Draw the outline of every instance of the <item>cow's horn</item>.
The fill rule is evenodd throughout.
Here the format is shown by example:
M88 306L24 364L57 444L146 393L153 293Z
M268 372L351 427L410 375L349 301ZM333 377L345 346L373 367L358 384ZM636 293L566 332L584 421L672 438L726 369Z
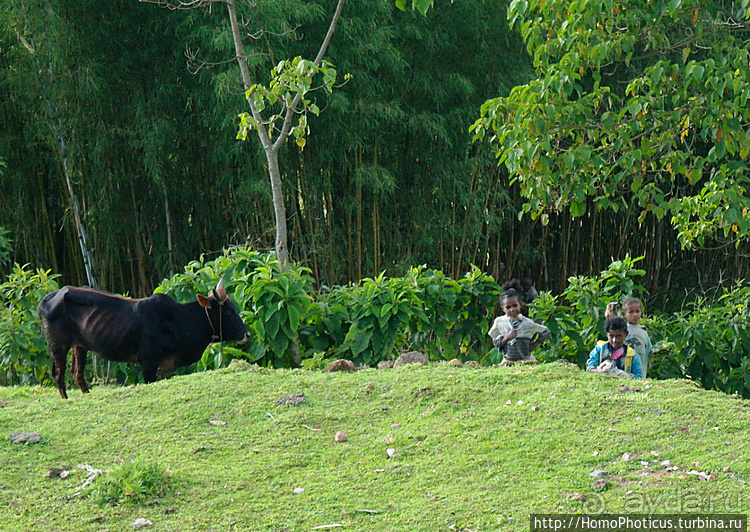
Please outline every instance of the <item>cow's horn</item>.
M228 296L224 288L224 282L226 277L222 276L215 290L216 294L218 297L219 302L223 302L227 300Z

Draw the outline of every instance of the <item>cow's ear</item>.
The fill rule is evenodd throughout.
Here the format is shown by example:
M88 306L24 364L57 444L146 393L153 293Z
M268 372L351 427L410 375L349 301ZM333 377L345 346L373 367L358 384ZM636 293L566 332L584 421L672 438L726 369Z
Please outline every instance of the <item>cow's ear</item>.
M200 305L205 308L211 308L211 303L208 297L204 295L200 294L197 294L197 299Z

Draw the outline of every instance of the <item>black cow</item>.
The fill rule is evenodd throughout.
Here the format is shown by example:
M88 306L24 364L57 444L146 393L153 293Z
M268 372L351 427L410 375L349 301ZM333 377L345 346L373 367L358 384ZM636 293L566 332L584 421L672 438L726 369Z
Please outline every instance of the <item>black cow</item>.
M67 286L46 295L38 306L38 313L52 359L52 374L62 398L67 399L65 377L67 353L72 348L71 371L77 384L84 393L89 391L84 375L87 351L92 351L103 359L140 365L145 383L155 382L157 375L170 376L176 369L197 362L209 343L223 340L245 342L250 335L223 286L223 278L209 296L197 295L198 301L181 304L165 294L155 294L145 299L131 299L91 289Z

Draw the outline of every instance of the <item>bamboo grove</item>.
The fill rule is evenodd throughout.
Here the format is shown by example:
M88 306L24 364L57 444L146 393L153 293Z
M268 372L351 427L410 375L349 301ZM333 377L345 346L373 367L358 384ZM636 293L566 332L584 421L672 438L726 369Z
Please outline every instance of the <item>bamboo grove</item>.
M304 150L289 141L279 153L292 259L309 267L318 286L344 284L385 271L395 276L423 263L457 279L474 264L497 280L530 275L541 289L562 291L569 276L594 274L625 255L646 257L639 265L649 273L643 284L667 302L748 274L747 245L683 251L668 220L638 219L638 211L599 212L591 204L585 215L552 214L547 225L517 215L522 202L509 177L486 145L473 142L469 130L485 100L507 93L534 73L521 36L508 28L505 1L467 0L437 3L426 18L414 11L401 12L389 0L349 0L326 55L341 76L331 94L315 93L319 116L311 116ZM0 7L0 224L13 240L12 260L59 272L62 283L85 284L87 261L81 258L83 246L102 289L142 296L190 261L238 243L262 250L274 248L273 207L264 159L256 142L237 140L238 115L243 109L243 92L224 10L219 3L192 10L174 10L132 0L9 0ZM327 28L334 1L257 0L255 10L239 13L246 28L249 63L260 78L282 59L313 55ZM79 226L85 227L87 241L80 244Z

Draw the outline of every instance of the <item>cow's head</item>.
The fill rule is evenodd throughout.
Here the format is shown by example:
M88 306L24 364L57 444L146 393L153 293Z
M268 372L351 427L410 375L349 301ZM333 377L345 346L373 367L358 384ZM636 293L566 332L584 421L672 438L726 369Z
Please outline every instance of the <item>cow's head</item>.
M224 277L222 276L216 288L212 290L209 296L198 294L197 297L199 304L206 309L206 314L214 334L215 341L236 341L242 344L249 339L249 333L236 308L224 288Z

